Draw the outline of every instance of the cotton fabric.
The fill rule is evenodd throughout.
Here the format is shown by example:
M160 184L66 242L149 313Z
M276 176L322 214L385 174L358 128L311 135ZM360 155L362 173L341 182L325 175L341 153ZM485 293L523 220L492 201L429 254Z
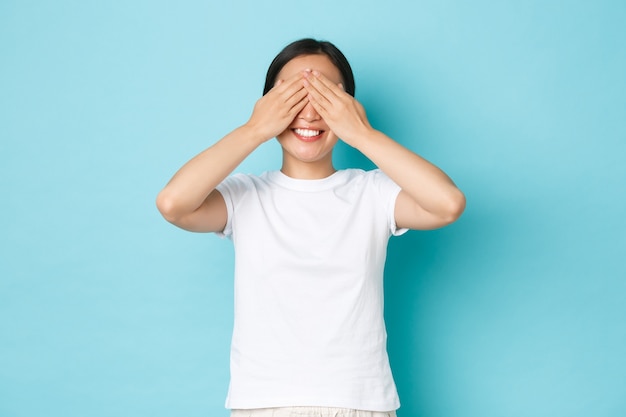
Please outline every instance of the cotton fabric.
M323 407L288 407L284 408L275 408L244 410L231 410L231 417L396 417L396 411L384 412L376 412L360 410L347 409Z
M259 176L237 174L228 178L217 187L227 204L228 220L222 235L231 238L235 247L235 312L231 351L231 379L225 407L233 409L267 408L293 406L323 406L388 412L400 406L386 351L386 333L383 316L383 273L389 236L405 232L396 229L394 214L395 201L400 189L381 170L367 171L352 169L339 171L329 177L318 180L293 179L276 170Z

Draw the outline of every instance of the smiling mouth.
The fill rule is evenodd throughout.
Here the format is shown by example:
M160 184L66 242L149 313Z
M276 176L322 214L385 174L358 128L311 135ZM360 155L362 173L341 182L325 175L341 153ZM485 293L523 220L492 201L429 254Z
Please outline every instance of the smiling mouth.
M294 128L296 129L292 129L292 130L296 136L300 139L304 141L313 141L320 138L324 132L323 130L304 129L300 128Z

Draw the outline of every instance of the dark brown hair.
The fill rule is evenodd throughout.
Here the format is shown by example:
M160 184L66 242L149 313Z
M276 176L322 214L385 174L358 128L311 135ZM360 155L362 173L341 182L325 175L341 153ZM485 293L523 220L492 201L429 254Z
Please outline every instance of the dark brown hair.
M298 56L309 55L326 55L339 71L343 81L343 87L348 94L354 96L355 90L355 84L352 70L348 61L342 52L334 45L327 41L320 41L310 38L306 38L291 43L284 48L274 59L268 69L263 94L264 95L274 86L277 77L282 68L290 61Z

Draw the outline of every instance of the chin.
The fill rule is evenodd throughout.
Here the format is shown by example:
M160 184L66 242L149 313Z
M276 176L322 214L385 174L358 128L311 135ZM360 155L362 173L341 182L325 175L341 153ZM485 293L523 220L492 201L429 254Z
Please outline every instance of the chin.
M303 162L315 162L329 158L338 138L331 137L332 133L327 131L320 134L302 139L297 135L289 131L277 138L284 151L294 158Z

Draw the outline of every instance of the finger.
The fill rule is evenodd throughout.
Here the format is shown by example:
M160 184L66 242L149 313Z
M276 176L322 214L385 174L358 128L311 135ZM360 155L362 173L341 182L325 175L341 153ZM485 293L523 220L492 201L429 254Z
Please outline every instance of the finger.
M302 85L298 90L294 92L291 96L286 99L285 104L285 105L290 107L290 108L296 105L301 102L301 101L306 99L308 92Z
M323 74L318 71L312 71L313 77L312 77L315 81L319 81L319 83L313 84L320 89L323 94L334 94L335 96L339 96L345 91L341 88L335 83L329 79Z
M306 90L304 90L305 94L300 101L296 102L290 109L288 113L290 117L295 118L296 115L301 112L308 103L309 101L306 94Z
M291 77L286 79L279 79L275 84L272 90L276 90L278 92L283 92L287 90L294 85L296 85L298 81L302 78L302 74L296 74Z
M304 83L303 83L310 96L321 105L326 108L331 106L332 104L328 97L324 95L322 91L317 87L320 87L320 83L318 81L315 86L312 82L315 82L314 77L310 77L305 79Z
M273 87L265 94L268 98L268 99L272 98L272 100L284 101L290 97L293 93L300 88L294 89L294 86L297 86L297 78L292 77L287 79L281 79L277 80Z
M327 109L330 108L331 103L321 96L318 92L314 91L309 91L307 97L308 101L311 103L315 110L323 119L327 119L329 114ZM326 100L326 105L320 102L320 100Z
M314 108L316 106L322 107L325 111L332 106L332 103L324 96L313 86L309 83L305 81L305 86L308 96L309 100L314 104Z
M283 105L289 108L298 103L307 96L308 92L301 84L296 84L287 91L283 93L282 100Z
M301 77L297 77L292 79L288 80L282 85L278 88L276 92L278 100L284 103L292 103L294 99L298 101L303 94L306 95L302 92L306 91L303 86L301 81Z

